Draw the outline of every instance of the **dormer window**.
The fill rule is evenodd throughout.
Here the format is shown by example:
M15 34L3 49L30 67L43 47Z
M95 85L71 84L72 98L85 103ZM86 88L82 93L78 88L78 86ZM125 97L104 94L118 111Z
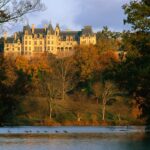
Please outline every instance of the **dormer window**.
M35 33L34 38L37 38L37 35Z
M42 38L42 34L40 34L39 37Z
M58 31L56 31L56 36L58 36Z
M26 35L28 35L28 31L26 29L25 34Z

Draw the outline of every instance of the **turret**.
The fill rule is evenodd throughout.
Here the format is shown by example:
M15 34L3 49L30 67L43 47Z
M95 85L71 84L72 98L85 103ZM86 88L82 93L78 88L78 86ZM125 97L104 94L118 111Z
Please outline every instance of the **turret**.
M48 25L46 23L44 26L45 33L47 31Z
M17 37L17 33L15 31L14 35L14 39L16 42Z
M59 24L57 24L55 30L55 35L58 36L59 36L60 32L60 29Z
M35 25L33 23L32 25L32 34L34 34L35 29Z
M6 42L7 38L7 32L4 32L4 39Z

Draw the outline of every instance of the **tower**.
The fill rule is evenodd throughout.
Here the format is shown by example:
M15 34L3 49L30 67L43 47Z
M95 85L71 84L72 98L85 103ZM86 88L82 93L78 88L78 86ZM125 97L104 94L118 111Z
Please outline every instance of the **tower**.
M59 36L60 32L60 29L59 24L57 24L55 30L55 35L58 36Z

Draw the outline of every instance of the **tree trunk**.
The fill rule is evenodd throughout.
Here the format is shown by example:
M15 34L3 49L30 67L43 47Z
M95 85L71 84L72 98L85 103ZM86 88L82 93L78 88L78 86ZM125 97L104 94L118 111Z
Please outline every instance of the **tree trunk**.
M105 117L106 105L105 100L103 100L102 111L102 120L105 121Z
M80 122L81 120L80 115L81 114L77 113L77 121Z
M65 98L65 82L63 78L62 85L62 99L64 102Z
M48 104L49 110L49 118L51 121L52 117L52 100L48 100L48 102L49 106Z

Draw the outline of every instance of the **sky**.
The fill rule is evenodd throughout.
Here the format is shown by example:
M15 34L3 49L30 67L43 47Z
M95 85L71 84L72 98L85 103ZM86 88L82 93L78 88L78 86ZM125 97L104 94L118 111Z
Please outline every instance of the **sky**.
M79 30L84 27L83 26L87 25L91 25L95 31L102 30L103 26L107 26L113 31L122 31L126 29L129 29L129 26L123 24L123 20L125 17L124 12L122 8L122 5L131 1L129 0L43 0L44 5L45 3L46 9L43 11L37 12L27 15L26 20L19 25L13 26L13 30L21 30L23 25L27 23L31 24L29 25L35 24L37 28L38 27L43 27L45 23L46 24L50 23L50 21L55 28L56 23L59 23L61 29L66 30Z

